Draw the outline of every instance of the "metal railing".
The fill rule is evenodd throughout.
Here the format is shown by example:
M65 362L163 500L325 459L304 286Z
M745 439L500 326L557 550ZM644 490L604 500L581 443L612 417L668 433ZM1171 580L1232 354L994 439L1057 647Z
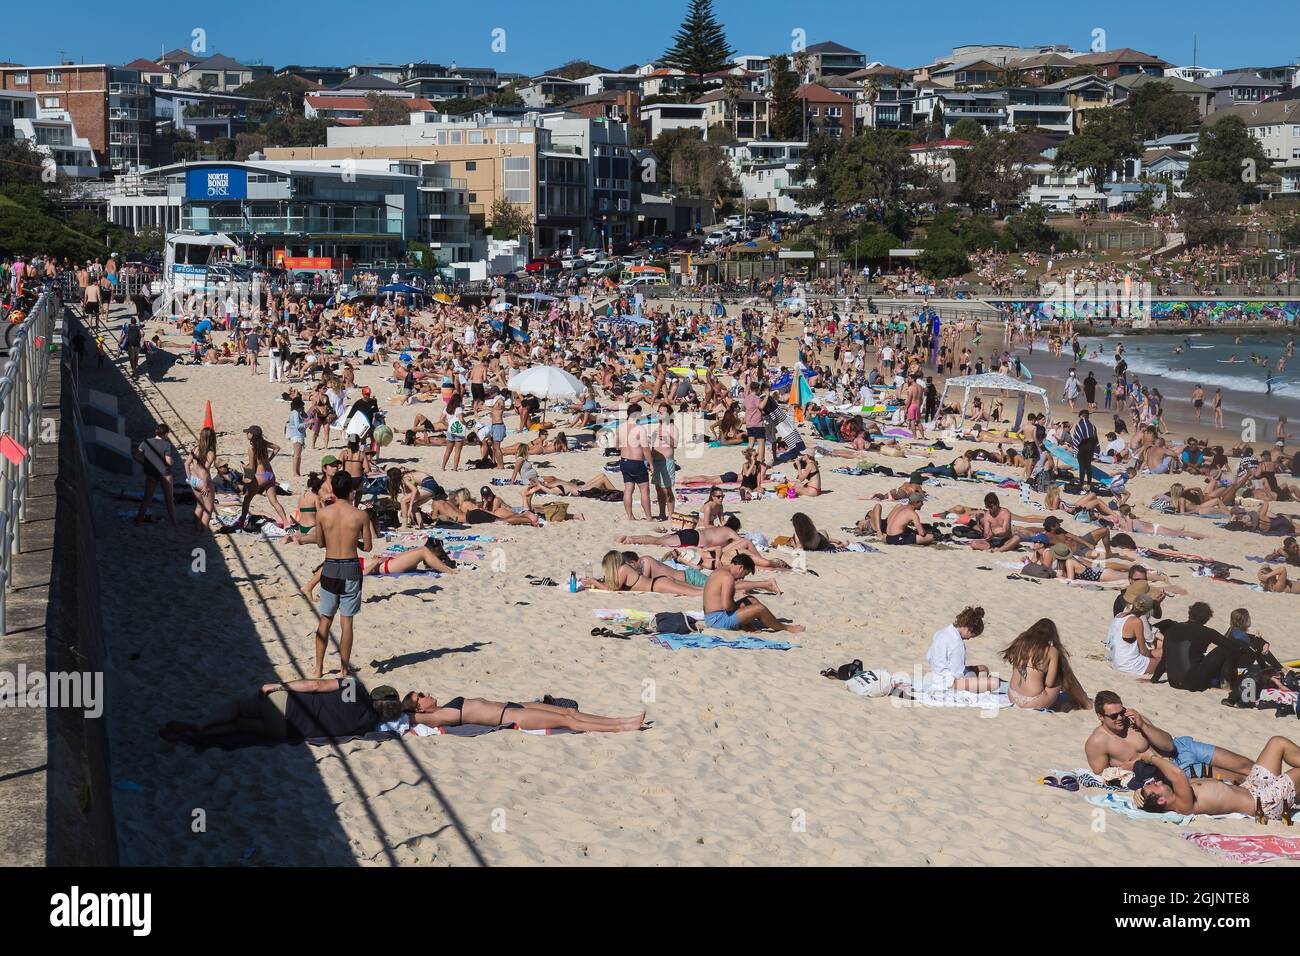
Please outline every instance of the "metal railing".
M6 363L0 376L0 435L7 435L28 452L17 465L8 456L0 456L0 637L7 633L6 602L12 576L12 555L22 550L21 524L25 517L29 481L42 425L40 418L56 320L62 307L56 293L51 290L41 294L35 306L10 339Z

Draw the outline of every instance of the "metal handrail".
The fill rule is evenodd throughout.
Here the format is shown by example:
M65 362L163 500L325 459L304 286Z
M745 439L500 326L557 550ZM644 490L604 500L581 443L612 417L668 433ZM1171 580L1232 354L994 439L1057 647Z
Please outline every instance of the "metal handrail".
M7 633L6 598L11 587L13 554L22 550L21 524L25 517L29 482L34 459L34 448L40 437L40 412L43 404L56 315L62 311L57 293L51 289L41 294L33 308L12 337L7 360L0 375L0 434L7 434L29 452L17 466L6 457L0 456L0 637Z

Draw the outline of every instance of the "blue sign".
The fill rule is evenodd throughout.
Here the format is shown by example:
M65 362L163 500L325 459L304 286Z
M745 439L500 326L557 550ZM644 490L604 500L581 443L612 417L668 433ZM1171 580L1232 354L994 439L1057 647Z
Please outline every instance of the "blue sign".
M247 199L247 171L241 168L205 168L187 170L186 187L187 199L198 200Z

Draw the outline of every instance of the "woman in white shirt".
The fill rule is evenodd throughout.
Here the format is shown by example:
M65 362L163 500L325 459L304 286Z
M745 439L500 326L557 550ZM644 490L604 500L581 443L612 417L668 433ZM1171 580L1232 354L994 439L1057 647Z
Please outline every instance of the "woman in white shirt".
M980 607L965 607L952 624L935 633L926 657L930 672L924 677L924 689L932 691L954 690L975 692L996 691L1001 681L990 674L986 665L967 665L964 642L980 635L984 628L984 609Z
M1154 671L1162 655L1162 641L1158 634L1153 642L1148 617L1154 605L1150 594L1137 594L1123 612L1113 618L1107 638L1107 658L1117 671L1138 676L1149 675Z

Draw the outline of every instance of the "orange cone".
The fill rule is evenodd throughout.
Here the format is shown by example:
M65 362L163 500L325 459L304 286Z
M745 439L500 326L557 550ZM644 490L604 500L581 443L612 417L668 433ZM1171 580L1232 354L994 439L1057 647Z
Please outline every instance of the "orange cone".
M206 403L205 416L202 427L208 429L214 429L214 424L212 406L209 399Z

